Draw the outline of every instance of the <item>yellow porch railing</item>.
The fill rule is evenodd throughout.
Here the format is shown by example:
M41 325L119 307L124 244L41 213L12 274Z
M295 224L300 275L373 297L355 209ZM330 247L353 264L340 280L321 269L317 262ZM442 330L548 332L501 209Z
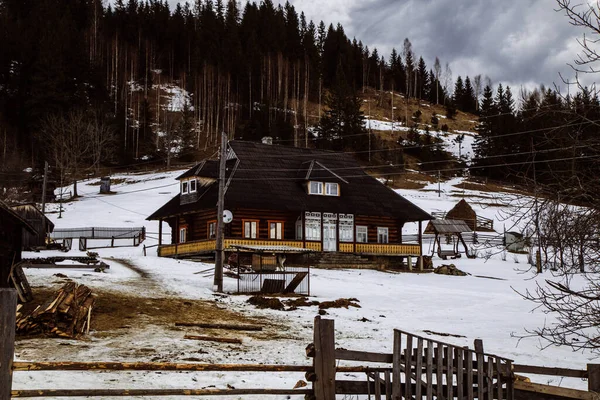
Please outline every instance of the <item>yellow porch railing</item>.
M356 243L356 253L370 254L393 255L402 255L421 256L421 251L419 244L378 244L360 243Z
M357 243L355 252L353 243L339 243L339 252L351 253L354 252L358 253L380 255L405 255L420 256L420 246L417 244L379 244ZM216 239L207 240L159 246L158 255L162 257L167 257L179 255L186 255L206 253L216 250ZM321 242L314 242L308 241L304 243L304 247L302 241L290 240L268 240L246 239L230 239L224 239L224 249L232 249L235 245L248 246L285 246L309 249L315 251L322 251L322 246Z

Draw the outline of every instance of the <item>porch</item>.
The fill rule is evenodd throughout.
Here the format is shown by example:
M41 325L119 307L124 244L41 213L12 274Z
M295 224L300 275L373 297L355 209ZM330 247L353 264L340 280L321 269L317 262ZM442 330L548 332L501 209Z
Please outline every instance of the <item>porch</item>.
M397 244L361 243L339 243L339 247L338 251L344 253L354 253L366 255L391 256L409 256L420 257L422 253L420 244ZM322 243L315 241L289 240L274 240L246 239L226 238L224 241L224 249L232 251L238 246L267 246L271 247L282 246L286 246L317 251L322 251ZM163 257L181 257L211 253L216 250L216 240L211 239L176 244L162 245L158 246L158 256Z

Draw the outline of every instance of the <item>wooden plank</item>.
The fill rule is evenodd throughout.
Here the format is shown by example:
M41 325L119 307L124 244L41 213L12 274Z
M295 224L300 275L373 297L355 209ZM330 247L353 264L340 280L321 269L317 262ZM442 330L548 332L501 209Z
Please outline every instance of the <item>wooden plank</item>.
M572 377L579 378L588 378L588 371L584 370L570 369L566 368L550 367L537 366L518 364L513 365L515 373L534 374L546 375L555 376Z
M466 365L466 375L467 379L466 386L466 396L467 400L474 400L474 390L473 367L473 352L468 349L464 350Z
M176 322L174 326L187 327L196 327L210 329L238 330L239 331L262 331L263 327L256 325L238 325L230 324L208 323L196 323L180 322Z
M262 389L249 388L245 389L81 389L75 390L53 389L31 390L16 390L12 391L12 398L54 397L118 397L125 396L129 397L142 396L164 397L169 396L229 396L252 395L311 395L313 390L307 389Z
M585 400L594 400L598 395L592 392L553 386L521 381L516 381L514 384L514 388L521 391L544 394L550 396L556 396L570 399Z
M393 363L393 354L389 354L369 352L357 351L349 350L340 348L335 350L335 357L337 360L360 361L366 362L389 363Z
M412 398L411 376L412 366L412 347L413 339L412 335L407 335L406 342L406 346L404 356L405 354L405 387L404 394L405 398L410 399Z
M426 400L433 400L433 389L432 385L433 377L433 356L434 348L433 342L428 340L427 342L426 357L426 377L427 381L426 388Z
M284 290L283 293L293 293L301 283L303 280L308 274L307 272L298 272L294 277L288 285Z
M316 400L335 400L335 376L336 372L335 363L335 340L334 321L329 319L322 319L317 315L314 322L314 333L315 355L314 360L315 372L317 376L317 380L313 385L315 392Z
M423 351L423 339L418 337L417 342L417 347L415 350L416 363L415 364L415 370L416 386L415 395L417 399L422 399L422 372L423 368L422 363L423 357L422 359Z
M374 399L377 400L381 400L381 381L379 373L373 373L373 375L372 375L375 386L374 395Z
M600 393L600 364L587 364L588 382L588 390L592 392Z
M483 352L476 352L477 367L476 374L477 372L477 399L483 399L484 397L484 356ZM476 351L478 346L476 344Z
M391 375L389 370L384 372L385 382L385 392L386 400L390 400L392 399L391 380Z
M513 369L512 365L512 361L508 360L506 360L506 368L508 375L507 379L506 398L508 400L513 400L514 398L514 392L515 388L514 381L515 383Z
M223 343L242 344L242 343L241 339L233 338L221 338L205 336L190 335L186 335L185 334L184 339L193 340L203 341L218 342Z
M401 364L402 342L402 335L400 331L394 330L393 357L392 382L392 396L393 400L402 400L401 370Z
M437 388L436 392L439 398L443 392L443 350L444 346L440 343L437 343L436 352L436 384Z
M461 348L454 348L455 357L456 373L457 389L456 394L458 399L463 399L464 395L464 350Z
M445 359L446 373L447 395L447 399L454 399L453 390L453 381L454 381L453 377L454 373L453 366L453 358L454 346L449 346L445 348Z
M494 361L493 357L488 357L487 362L486 377L487 399L492 400L493 400L493 371Z
M503 386L503 382L502 378L503 372L503 366L500 358L496 358L496 370L497 374L496 381L496 398L500 400L504 399Z
M12 379L14 352L14 345L16 321L17 295L16 290L7 288L0 288L0 400L11 400Z

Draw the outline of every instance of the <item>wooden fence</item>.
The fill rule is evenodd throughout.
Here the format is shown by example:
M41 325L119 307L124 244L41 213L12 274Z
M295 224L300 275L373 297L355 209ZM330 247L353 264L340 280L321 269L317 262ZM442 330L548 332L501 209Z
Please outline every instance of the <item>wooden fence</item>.
M541 385L514 379L514 372L580 377L589 379L589 390L600 390L600 365L590 364L586 371L519 365L513 365L511 360L483 352L483 342L476 340L474 349L465 348L419 336L398 330L394 331L393 354L349 350L335 347L334 321L316 316L314 323L314 343L307 346L306 355L313 358L313 365L216 364L141 362L14 362L14 336L16 297L14 289L0 289L0 391L0 400L15 398L50 397L184 396L302 395L309 400L335 400L337 395L367 396L376 400L398 400L501 399L505 400L598 399L596 393ZM227 388L93 389L12 389L12 374L23 371L204 371L268 373L305 373L305 378L313 385L298 389L286 388ZM337 374L352 374L353 379L338 379ZM353 361L354 365L341 365L339 361Z

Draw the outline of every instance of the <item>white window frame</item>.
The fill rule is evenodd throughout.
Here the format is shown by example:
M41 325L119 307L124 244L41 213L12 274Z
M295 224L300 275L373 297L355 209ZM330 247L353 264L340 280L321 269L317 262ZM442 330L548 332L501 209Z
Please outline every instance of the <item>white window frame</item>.
M249 239L257 239L258 237L258 226L259 222L256 220L244 220L243 223L244 234L244 238Z
M197 191L197 181L194 179L193 179L189 181L189 193L193 193Z
M359 243L368 243L368 227L366 226L356 226L356 242ZM364 240L362 240L362 235L364 235Z
M186 243L187 239L187 227L181 227L179 230L179 243Z
M384 244L388 244L389 242L389 228L387 227L377 227L377 243Z
M284 235L284 222L280 221L269 221L269 239L278 240L282 240ZM275 228L273 228L273 225L275 225Z
M339 196L340 191L339 190L339 184L337 183L332 183L329 182L325 183L325 195L330 196ZM332 188L335 188L335 193L333 193Z
M309 181L309 194L318 195L323 195L323 190L324 190L322 182L313 181ZM317 186L315 186L316 191L313 191L313 184Z
M216 221L212 221L208 222L208 237L209 239L216 238L216 225L217 225Z
M181 184L181 193L183 194L187 194L188 192L189 185L188 181L182 181Z

